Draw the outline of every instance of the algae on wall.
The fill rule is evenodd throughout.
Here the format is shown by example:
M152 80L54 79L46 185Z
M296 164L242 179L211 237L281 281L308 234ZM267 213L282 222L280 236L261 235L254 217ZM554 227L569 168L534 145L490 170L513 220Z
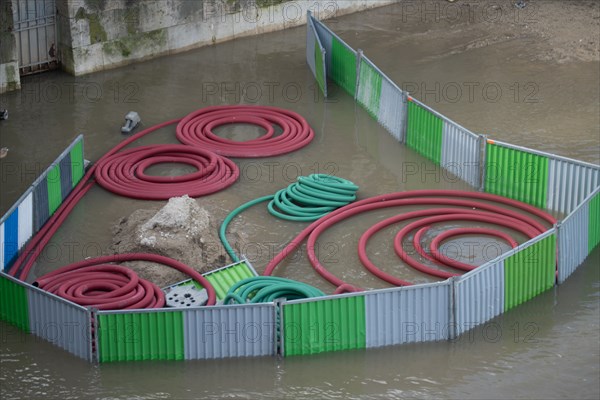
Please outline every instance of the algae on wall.
M308 8L318 8L337 3L336 11L342 14L379 5L389 4L397 0L370 0L366 2L350 0L315 0L307 1L285 0L57 0L57 9L64 11L64 17L58 20L68 21L60 34L61 58L64 68L77 75L122 65L235 38L278 30L300 25L304 22L303 16Z
M93 44L107 41L107 34L100 21L100 17L98 13L91 12L89 13L82 7L80 7L77 12L75 16L75 20L79 21L83 19L87 20L89 25L90 43Z

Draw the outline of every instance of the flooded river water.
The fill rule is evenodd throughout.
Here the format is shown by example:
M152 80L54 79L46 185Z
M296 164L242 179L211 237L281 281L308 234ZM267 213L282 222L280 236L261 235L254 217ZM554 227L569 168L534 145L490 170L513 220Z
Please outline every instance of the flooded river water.
M152 362L91 365L0 322L0 392L2 399L25 398L99 399L262 398L278 399L347 398L597 398L599 394L600 250L596 250L585 263L565 284L551 290L455 341L298 357L186 362ZM273 105L292 109L306 117L317 133L311 146L285 157L263 160L238 160L242 179L226 191L197 200L200 205L210 204L219 218L245 201L271 193L292 182L299 175L321 172L342 176L359 184L361 198L393 191L427 188L471 190L395 141L343 92L335 89L327 102L319 96L305 61L305 27L230 42L148 62L77 78L58 72L25 78L21 92L2 95L2 106L10 109L10 119L2 122L1 146L10 148L9 156L2 160L2 194L0 212L4 212L77 134L85 134L85 157L94 161L123 138L118 130L127 111L138 111L147 127L209 105L237 103ZM539 58L549 44L520 38L481 46L469 46L481 38L485 26L447 29L438 24L402 23L401 6L393 6L328 21L328 25L355 48L361 48L383 71L418 98L473 131L498 139L599 164L600 160L600 64L596 61L553 62ZM97 187L85 197L53 239L52 251L45 252L33 274L38 275L70 262L109 251L112 224L139 208L156 208L158 204L120 198ZM295 236L304 225L284 222L269 217L263 207L246 211L232 226L244 233L245 251L260 272L274 251ZM367 215L326 233L320 249L330 269L351 282L374 288L386 286L365 273L354 254L358 235L375 220ZM391 233L373 244L374 259L417 283L430 280L396 262L390 243ZM278 275L304 280L330 293L334 290L316 275L301 255L280 267ZM173 128L166 128L140 141L146 143L176 142ZM234 138L248 137L246 132L225 128L222 134ZM158 172L176 174L183 170L175 166Z

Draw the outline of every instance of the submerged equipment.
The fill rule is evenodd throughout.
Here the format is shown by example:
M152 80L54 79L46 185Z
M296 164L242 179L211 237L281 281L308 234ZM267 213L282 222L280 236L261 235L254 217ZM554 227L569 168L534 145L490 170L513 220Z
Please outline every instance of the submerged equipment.
M130 111L125 117L125 124L122 126L121 131L124 134L128 134L132 132L137 126L141 121L141 119L138 113L134 111Z

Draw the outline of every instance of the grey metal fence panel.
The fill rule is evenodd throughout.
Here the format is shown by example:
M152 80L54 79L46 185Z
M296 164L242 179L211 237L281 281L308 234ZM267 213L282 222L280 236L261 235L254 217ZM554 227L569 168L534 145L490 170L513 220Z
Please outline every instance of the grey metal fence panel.
M568 213L575 209L580 203L600 185L600 166L598 166L564 158L559 158L550 154L548 166L548 187L547 208L556 211L563 213Z
M452 329L450 316L451 304L451 289L452 285L450 281L445 281L440 283L382 290L373 292L366 292L365 297L366 327L366 344L367 348L410 343L444 340L450 339Z
M589 250L588 246L589 224L589 202L585 202L569 215L558 227L558 282L561 284L581 265L588 255Z
M455 293L455 327L457 336L469 330L474 327L484 323L501 314L504 309L504 292L505 288L504 275L504 258L476 269L456 279L454 287Z
M479 137L460 126L447 120L444 120L442 145L442 156L441 163L442 167L471 185L476 188L480 186L481 150L481 141Z
M320 41L326 52L326 68L327 74L331 74L332 62L332 53L333 40L334 34L326 26L316 19L312 18L313 23Z
M214 359L236 357L253 357L275 355L276 351L275 335L276 323L276 309L274 304L270 303L251 305L237 305L197 309L183 310L185 359Z
M48 202L48 189L47 182L44 178L35 186L34 191L34 231L36 232L40 230L45 223L50 217L49 207Z
M91 330L92 316L90 311L85 308L32 286L28 285L27 290L31 333L40 337L82 359L92 361L92 343Z
M317 39L316 33L310 12L308 12L307 19L307 24L306 47L306 60L313 74L316 78L315 53L315 43Z
M377 118L380 124L395 138L402 144L405 140L406 123L407 111L407 94L391 81L387 76L383 75L381 86L381 91L379 111Z

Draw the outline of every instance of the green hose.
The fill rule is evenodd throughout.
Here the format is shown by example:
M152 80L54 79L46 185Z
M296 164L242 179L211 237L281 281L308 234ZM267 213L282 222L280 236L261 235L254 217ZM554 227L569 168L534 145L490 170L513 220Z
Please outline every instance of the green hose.
M232 301L238 304L272 302L280 298L285 298L289 300L326 296L322 291L307 284L283 278L275 277L267 277L261 276L257 277L248 278L237 283L231 287L223 301L223 304L230 304Z
M272 216L291 221L312 222L326 215L337 208L342 207L356 200L356 193L359 188L352 182L342 178L324 174L313 174L307 177L302 176L294 183L272 195L257 198L238 207L227 216L220 227L219 236L228 254L234 262L241 261L227 240L226 231L229 224L236 216L245 210L261 202L269 201L268 209Z

